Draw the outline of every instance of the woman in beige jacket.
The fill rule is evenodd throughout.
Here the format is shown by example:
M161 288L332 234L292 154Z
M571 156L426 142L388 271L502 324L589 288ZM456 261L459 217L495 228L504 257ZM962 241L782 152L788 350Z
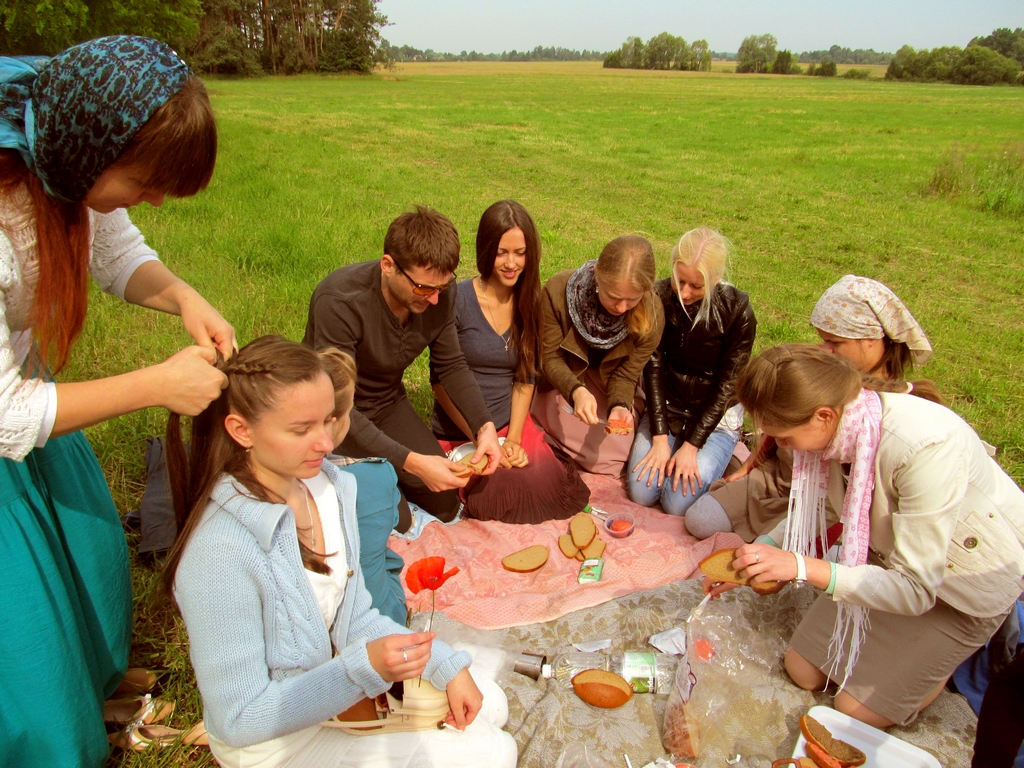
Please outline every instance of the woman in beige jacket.
M767 536L737 549L734 566L756 582L801 580L824 591L795 632L785 659L788 673L804 689L823 689L831 679L840 685L835 708L877 727L909 723L938 695L952 671L995 632L1022 592L1024 569L1024 493L988 454L975 431L951 410L903 392L874 391L905 386L863 379L846 360L810 345L788 345L767 350L748 365L736 384L739 400L765 432L794 451L794 475L789 517ZM844 524L838 563L812 558L815 541L834 520L825 515L826 497ZM722 586L704 585L717 593Z
M533 414L551 439L587 471L621 477L632 442L637 386L645 366L660 341L664 325L664 312L651 292L656 278L653 246L640 236L622 236L608 243L597 260L591 260L578 269L555 274L545 285L542 298L541 366L544 380L533 405ZM605 434L604 420L616 423L618 434Z

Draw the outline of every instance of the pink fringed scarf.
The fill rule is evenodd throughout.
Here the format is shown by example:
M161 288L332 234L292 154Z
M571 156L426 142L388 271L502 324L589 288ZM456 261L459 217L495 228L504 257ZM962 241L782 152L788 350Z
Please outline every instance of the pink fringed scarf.
M821 538L823 552L827 549L825 513L830 461L837 461L851 466L841 517L843 527L839 563L849 567L866 564L870 541L870 513L875 479L874 464L881 434L881 401L877 392L863 388L857 398L845 407L835 437L823 452L795 451L792 487L790 496L784 549L812 557L815 539ZM846 638L850 636L849 650L840 690L844 687L853 669L869 627L868 609L838 600L836 622L829 648L829 658L833 661L829 676L834 679Z

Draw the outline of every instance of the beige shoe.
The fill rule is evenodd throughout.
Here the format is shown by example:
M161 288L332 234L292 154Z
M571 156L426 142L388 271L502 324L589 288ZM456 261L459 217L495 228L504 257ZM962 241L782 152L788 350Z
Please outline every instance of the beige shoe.
M160 722L167 719L174 712L175 703L159 699L155 699L148 693L142 696L134 696L123 698L107 700L104 704L104 722L123 726L136 720L140 724L150 724Z
M184 731L160 725L154 725L131 723L122 731L109 735L108 739L112 745L125 750L142 752L152 746L165 747L178 743Z

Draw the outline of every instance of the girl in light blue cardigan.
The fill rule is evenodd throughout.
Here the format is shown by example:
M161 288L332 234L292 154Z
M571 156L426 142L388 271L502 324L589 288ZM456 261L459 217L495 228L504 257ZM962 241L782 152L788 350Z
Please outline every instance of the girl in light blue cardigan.
M504 694L493 682L470 675L470 656L433 639L435 633L413 633L372 609L360 570L355 508L355 479L323 459L347 432L356 370L350 357L334 350L317 351L277 337L264 337L249 344L223 367L229 382L223 396L192 421L192 466L187 468L176 418L169 426L169 458L180 532L164 574L187 626L192 661L203 700L212 752L222 766L433 766L516 765L516 746L511 737L499 729L508 713ZM363 699L386 692L393 683L421 676L446 692L450 706L447 729L355 736L319 724Z

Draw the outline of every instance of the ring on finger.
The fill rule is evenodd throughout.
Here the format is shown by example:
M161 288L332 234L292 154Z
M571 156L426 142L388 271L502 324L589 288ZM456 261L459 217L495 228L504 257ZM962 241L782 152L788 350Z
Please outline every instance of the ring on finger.
M409 661L408 659L407 652L404 650L402 651L403 661L407 663Z
M755 563L760 563L759 552L755 552Z

